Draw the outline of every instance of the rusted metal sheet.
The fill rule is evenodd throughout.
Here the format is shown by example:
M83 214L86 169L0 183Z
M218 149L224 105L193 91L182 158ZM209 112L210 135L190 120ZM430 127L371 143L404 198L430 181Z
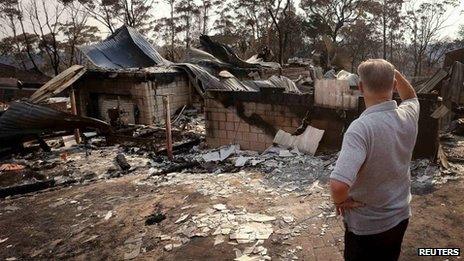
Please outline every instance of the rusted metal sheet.
M106 123L96 119L85 117L81 117L53 109L48 107L27 102L12 102L9 107L0 117L0 146L3 144L9 144L13 141L23 138L30 137L36 137L48 132L68 130L73 130L77 128L94 128L99 130L103 133L110 133L112 128Z

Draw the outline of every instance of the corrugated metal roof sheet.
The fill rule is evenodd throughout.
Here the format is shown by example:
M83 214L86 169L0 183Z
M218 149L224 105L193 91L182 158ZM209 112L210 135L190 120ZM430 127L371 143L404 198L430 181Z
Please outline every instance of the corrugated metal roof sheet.
M85 55L91 63L97 67L111 69L138 68L143 68L158 65L166 65L171 64L171 62L163 58L149 42L137 31L127 26L122 26L112 35L103 41L94 45L84 46L79 48Z
M218 90L241 91L255 91L254 89L249 87L245 85L240 81L234 77L232 78L224 78L222 79L213 75L204 68L200 66L194 64L186 63L179 63L174 66L182 69L186 71L191 81L199 93L202 95L208 90Z
M200 43L205 50L216 58L223 62L242 68L254 68L267 67L277 69L281 67L280 64L276 63L268 62L264 62L260 59L255 58L251 58L247 61L245 61L238 56L228 45L217 42L212 40L209 36L205 35L200 35Z
M90 127L102 130L104 132L109 132L111 128L107 123L96 119L86 117L82 117L53 109L48 107L30 103L28 102L12 102L9 107L0 117L0 144L3 142L7 142L12 137L18 137L32 135L38 135L48 131L71 130L78 128Z

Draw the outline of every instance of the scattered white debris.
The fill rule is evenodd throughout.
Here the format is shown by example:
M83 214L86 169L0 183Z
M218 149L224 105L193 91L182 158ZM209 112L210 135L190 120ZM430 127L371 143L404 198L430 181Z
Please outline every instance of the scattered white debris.
M214 246L224 243L226 238L224 235L217 235L215 238L214 242Z
M220 155L218 151L213 151L215 152L210 152L203 155L202 156L203 160L206 162L220 161Z
M213 208L219 211L222 211L227 209L226 205L222 204L217 204L213 206Z
M292 216L283 216L283 218L284 222L289 223L295 222L294 221L294 217Z
M182 215L180 218L173 223L177 224L183 222L191 215L189 214L186 214Z
M22 209L16 206L10 205L3 208L5 209L3 210L8 211L13 211L11 212L16 211Z
M237 158L235 162L235 167L241 167L245 166L247 162L251 159L251 157L247 157L241 156Z
M250 220L258 222L267 222L276 220L276 218L274 217L262 214L255 213L253 214L247 214L247 216Z
M292 157L293 155L289 150L285 149L284 149L280 151L279 154L280 157Z
M113 215L112 211L108 211L104 218L105 220L109 220L112 216Z
M240 150L240 146L238 145L228 145L230 146L220 148L219 151L214 151L203 154L202 157L205 162L210 162L223 161L232 155L239 152Z
M169 244L164 246L164 250L169 252L170 251L172 250L174 246L172 245L174 244Z

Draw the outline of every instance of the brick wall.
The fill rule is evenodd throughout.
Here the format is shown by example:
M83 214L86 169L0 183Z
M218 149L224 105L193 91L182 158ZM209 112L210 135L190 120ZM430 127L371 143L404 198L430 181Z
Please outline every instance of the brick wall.
M170 83L164 84L157 84L155 94L156 94L155 99L154 115L158 122L164 122L164 118L165 112L163 104L163 98L159 95L172 94L169 101L170 103L170 109L171 115L174 113L185 105L189 104L190 100L190 94L191 90L190 88L188 79L185 77L178 76L175 81Z
M119 107L122 112L121 121L125 124L135 124L134 109L134 102L126 97L120 97L122 96L117 97L105 95L100 95L98 98L99 109L99 113L102 120L109 122L110 120L108 114L108 110L114 108Z
M205 99L206 139L208 145L213 148L234 143L240 144L242 149L253 150L261 152L271 145L276 132L281 129L293 134L304 118L309 112L309 124L314 127L325 131L319 146L318 150L332 150L341 148L344 132L353 120L357 118L365 109L362 105L356 110L350 110L344 111L312 106L313 101L312 96L281 93L246 92L210 91ZM419 131L413 157L422 158L435 157L438 146L438 120L429 116L438 107L437 95L427 94L419 94L419 100L421 107L421 114L419 120ZM361 97L359 104L363 105L364 101Z
M213 147L230 144L240 144L241 149L258 151L262 152L272 144L276 132L280 129L293 133L299 126L304 115L301 105L292 106L281 104L272 104L255 101L243 101L230 106L225 106L218 100L214 98L205 98L206 139L208 146Z
M108 108L113 106L118 99L123 103L124 110L132 115L126 115L126 123L135 123L134 111L135 105L139 111L138 122L140 124L151 125L155 123L164 123L164 109L161 95L166 94L172 94L170 98L170 109L172 114L177 110L185 105L189 104L191 91L186 74L169 74L167 79L165 79L167 74L159 74L152 75L150 79L132 77L121 73L118 77L106 78L101 75L93 75L85 77L79 80L74 86L76 90L76 98L79 115L92 116L97 117L103 120L108 120L106 112Z

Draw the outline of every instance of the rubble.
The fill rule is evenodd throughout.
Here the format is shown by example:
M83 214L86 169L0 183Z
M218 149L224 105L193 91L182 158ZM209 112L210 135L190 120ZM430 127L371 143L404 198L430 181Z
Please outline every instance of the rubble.
M119 153L116 157L116 161L119 166L124 171L128 171L131 167L129 163L127 161L124 155L125 154Z
M322 138L324 131L318 129L311 126L308 126L305 131L301 135L295 136L282 130L278 131L274 139L274 143L283 146L287 148L295 149L300 152L307 153L314 155L318 147L319 143ZM289 155L292 156L292 154Z

